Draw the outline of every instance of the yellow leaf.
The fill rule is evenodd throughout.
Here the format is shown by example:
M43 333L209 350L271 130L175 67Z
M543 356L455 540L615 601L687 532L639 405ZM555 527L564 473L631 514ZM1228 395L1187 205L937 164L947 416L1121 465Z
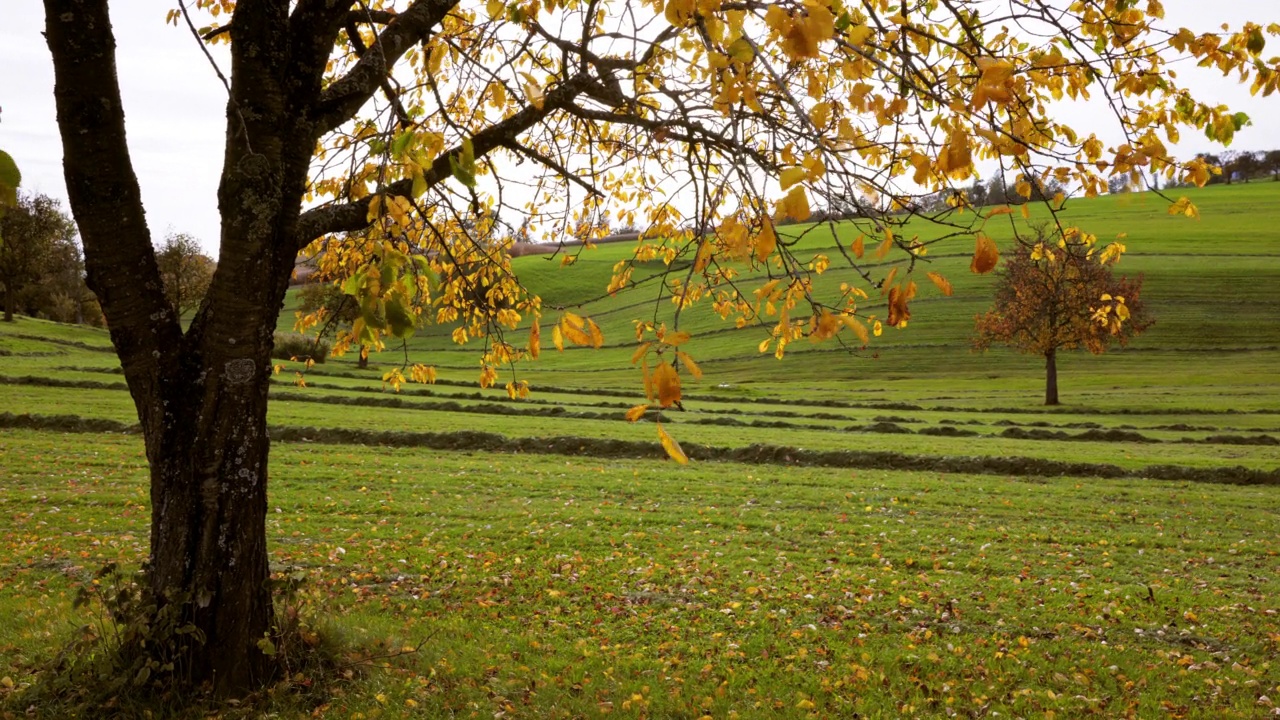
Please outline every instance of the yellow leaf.
M884 239L877 248L876 253L877 259L883 259L888 253L892 247L894 238L891 230L886 229L886 235Z
M648 351L652 343L650 342L645 342L640 344L636 351L633 354L631 361L633 365L640 361Z
M691 334L685 331L675 331L671 332L664 332L660 340L665 344L672 346L677 346L686 342L691 338Z
M533 106L538 109L542 109L545 99L544 92L541 86L533 76L527 72L522 74L525 79L522 89L526 97Z
M864 252L864 235L859 235L853 242L851 248L856 258L862 259Z
M681 383L678 371L669 363L663 360L653 372L653 381L658 403L664 407L669 407L681 401Z
M995 268L999 259L999 252L994 242L986 235L979 233L977 237L975 252L971 264L971 271L978 274L985 274Z
M831 107L830 103L825 101L816 104L810 111L810 120L816 128L821 129L827 125L830 119L831 113Z
M779 176L779 180L782 190L787 190L798 183L803 182L808 175L808 171L802 167L791 167L782 171Z
M682 351L677 351L677 356L680 361L695 379L701 379L702 375L702 371L699 367L688 354Z
M585 320L574 313L566 311L562 317L562 322L567 323L568 325L580 330L585 327Z
M772 223L766 220L763 224L762 229L755 241L755 256L758 261L763 262L776 250L777 240L776 234L773 229Z
M677 441L658 423L657 428L660 440L664 449L673 460L682 465L688 463L688 457L682 449Z
M678 27L684 27L692 20L696 11L696 0L667 0L664 12L664 16L671 25Z
M552 335L553 343L557 350L563 352L564 348L563 336L559 325L553 326Z
M846 326L850 328L858 338L860 342L864 345L868 343L870 339L868 330L862 322L856 318L851 316L843 316L843 320Z
M590 337L590 343L594 348L598 348L602 347L604 340L602 332L596 323L591 319L587 319L586 322Z
M628 410L626 414L627 420L634 423L643 417L649 406L645 404L641 404L633 407Z
M945 277L938 273L933 271L928 271L927 276L940 290L945 296L951 296L953 293L953 289L951 284Z
M585 321L580 317L566 312L559 325L559 329L563 336L576 345L581 346L585 346L592 345L593 341L591 336L586 329Z
M529 351L532 358L537 359L540 354L540 323L535 319L531 327L529 342Z

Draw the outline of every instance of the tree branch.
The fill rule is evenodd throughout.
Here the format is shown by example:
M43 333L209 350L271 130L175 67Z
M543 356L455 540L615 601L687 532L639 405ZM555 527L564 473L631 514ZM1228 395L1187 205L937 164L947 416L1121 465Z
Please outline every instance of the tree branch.
M514 145L519 134L538 123L554 112L570 108L575 97L599 87L599 81L587 74L578 74L548 92L541 108L530 104L515 114L475 134L472 139L475 157L479 158L496 148ZM371 197L347 203L321 206L301 213L295 233L298 251L304 248L312 241L326 234L357 231L369 227L368 210ZM460 152L460 147L455 147L437 157L423 173L426 186L429 190L453 175L449 160ZM402 179L386 185L382 190L383 194L410 197L412 190L412 179Z
M115 41L110 24L106 0L45 0L46 38L54 62L56 114L64 151L64 171L70 204L83 240L88 283L98 297L135 398L141 397L139 383L155 384L157 371L181 345L181 328L164 293L128 148L115 57ZM160 419L139 405L140 418L144 424Z
M431 31L457 5L457 0L416 0L406 11L391 18L372 46L355 64L347 74L327 87L321 95L316 105L316 131L319 136L339 126L355 115L381 86L396 61L410 47L428 37ZM366 16L361 22L369 22Z

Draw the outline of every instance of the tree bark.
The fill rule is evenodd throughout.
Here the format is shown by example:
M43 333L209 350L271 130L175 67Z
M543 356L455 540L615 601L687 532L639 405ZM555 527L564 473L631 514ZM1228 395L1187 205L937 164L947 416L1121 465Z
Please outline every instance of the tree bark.
M1052 349L1045 353L1046 365L1046 379L1045 406L1054 406L1059 405L1056 360L1056 349Z
M176 670L193 684L210 684L218 694L238 694L269 681L276 666L258 645L274 626L265 527L268 455L266 413L272 336L296 253L295 230L314 140L305 115L290 107L290 87L281 78L299 67L285 58L288 2L243 1L236 13L245 16L246 36L232 31L239 50L232 67L236 81L229 107L226 163L219 191L224 262L210 289L211 296L184 333L163 289L127 144L106 0L46 0L46 35L55 66L55 93L69 199L84 242L87 282L100 300L140 420L150 468L152 514L149 582L160 605L181 604L181 622L193 623L202 639L186 634ZM312 96L319 94L321 64L300 76Z

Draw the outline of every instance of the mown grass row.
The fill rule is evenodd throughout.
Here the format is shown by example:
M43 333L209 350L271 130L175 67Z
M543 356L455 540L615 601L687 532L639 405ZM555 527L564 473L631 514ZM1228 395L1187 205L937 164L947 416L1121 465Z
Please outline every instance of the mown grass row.
M1154 717L1166 714L1244 719L1268 714L1280 690L1280 619L1269 602L1280 590L1274 489L1158 481L974 476L965 474L698 463L684 468L661 462L284 442L274 448L268 524L273 568L305 579L305 625L363 649L351 659L415 648L407 654L362 661L384 667L323 688L319 697L280 691L257 710L278 715L552 718L593 717L830 717L965 716ZM137 437L7 429L0 437L6 475L0 494L0 674L16 681L11 700L74 625L102 621L91 608L73 609L70 601L104 561L135 566L147 548L145 460ZM300 692L310 677L288 680Z

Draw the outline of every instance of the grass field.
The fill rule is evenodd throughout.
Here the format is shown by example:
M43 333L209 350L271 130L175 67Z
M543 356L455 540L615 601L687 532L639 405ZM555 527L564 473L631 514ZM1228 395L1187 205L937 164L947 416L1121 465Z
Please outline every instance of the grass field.
M426 328L409 345L410 359L437 365L443 382L390 392L379 377L404 355L388 351L362 372L346 357L315 367L299 389L284 372L273 389L271 548L276 569L305 578L303 596L315 625L370 656L353 667L376 665L307 700L285 690L265 707L283 717L704 717L1263 717L1280 704L1280 572L1280 221L1280 182L1194 191L1203 220L1171 219L1149 194L1070 202L1071 218L1104 238L1128 232L1121 271L1146 274L1144 296L1158 323L1124 351L1059 360L1064 407L1043 408L1041 363L1006 352L969 353L971 318L988 303L991 279L968 274L968 247L939 247L929 257L957 288L951 299L926 290L910 324L854 354L797 342L783 362L756 353L760 329L735 330L691 311L683 321L706 377L685 387L685 410L663 418L696 461L686 468L664 461L651 424L621 418L642 396L638 371L630 367L632 318L656 311L642 289L594 301L626 245L603 245L563 272L541 258L520 258L516 268L549 307L565 306L598 319L607 334L604 350L552 351L518 371L535 389L525 402L476 387L478 350L449 344L444 329ZM108 560L133 569L147 552L147 474L130 398L105 332L22 318L0 326L0 540L0 701L2 718L35 668L98 613L70 605L76 592ZM827 229L802 238L806 253L837 242Z

